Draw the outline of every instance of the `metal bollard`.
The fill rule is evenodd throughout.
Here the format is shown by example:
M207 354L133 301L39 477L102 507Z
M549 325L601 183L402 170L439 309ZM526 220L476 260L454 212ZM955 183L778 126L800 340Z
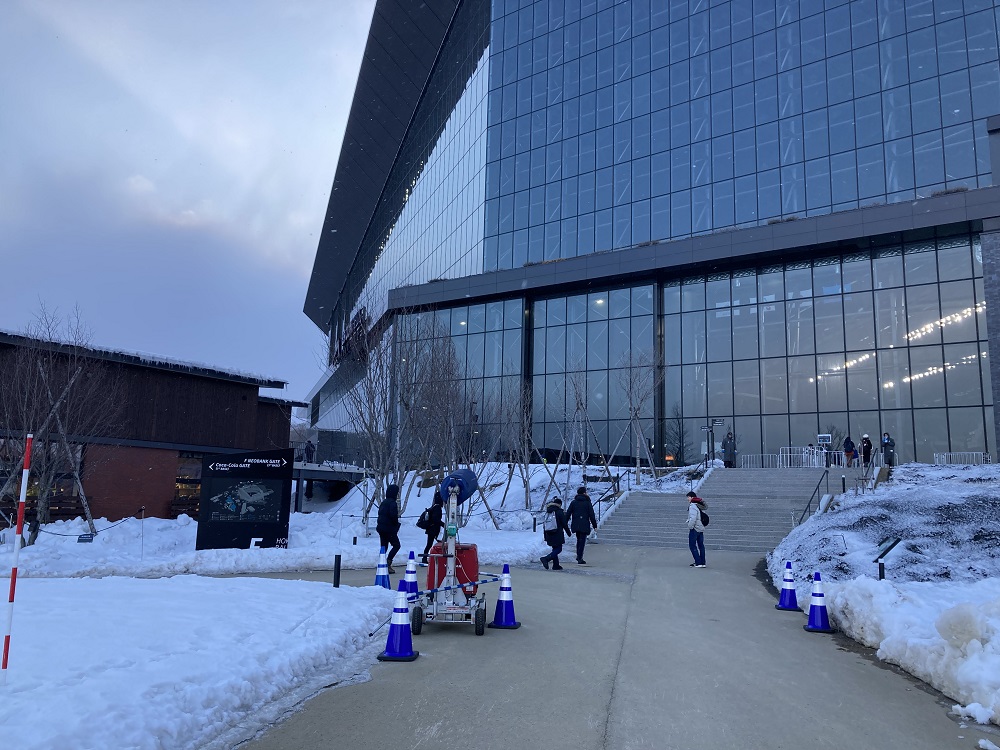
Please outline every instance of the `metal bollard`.
M353 538L352 544L356 546L357 544L357 538L355 535Z
M842 475L842 494L846 494L846 475Z
M533 517L533 532L536 532L537 530L537 518L535 517Z
M336 589L340 587L341 568L342 557L339 553L335 557L333 581L333 585Z

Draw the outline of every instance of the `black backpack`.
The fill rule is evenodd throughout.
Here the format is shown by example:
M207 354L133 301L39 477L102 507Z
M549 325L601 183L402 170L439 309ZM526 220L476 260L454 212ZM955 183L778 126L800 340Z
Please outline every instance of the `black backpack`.
M427 529L429 525L429 514L430 508L425 508L416 522L416 526L421 529Z
M701 523L706 527L709 525L710 521L709 515L704 511L699 509Z

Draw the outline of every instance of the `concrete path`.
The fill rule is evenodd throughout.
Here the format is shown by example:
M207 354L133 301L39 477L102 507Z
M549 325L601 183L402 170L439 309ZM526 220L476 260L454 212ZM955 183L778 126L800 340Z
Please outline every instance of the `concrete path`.
M682 551L595 545L587 547L588 567L567 563L563 572L516 568L513 572L514 610L523 627L513 631L491 630L477 638L471 626L427 625L413 643L421 655L414 663L376 664L368 682L325 691L268 733L240 746L242 750L397 749L455 747L504 750L633 750L745 750L877 748L917 750L974 749L982 736L1000 745L1000 732L963 726L947 712L953 703L906 675L880 664L846 637L805 633L803 615L775 611L775 598L754 576L759 557L742 553L710 552L709 569L689 569L690 556ZM372 571L346 571L344 583L368 585ZM496 587L489 590L489 615L492 620ZM385 647L384 631L375 637L377 651ZM331 580L327 572L300 577Z

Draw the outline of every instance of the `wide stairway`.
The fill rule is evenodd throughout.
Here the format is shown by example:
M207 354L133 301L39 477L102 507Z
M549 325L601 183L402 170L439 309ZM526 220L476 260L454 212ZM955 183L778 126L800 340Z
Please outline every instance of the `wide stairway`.
M698 494L706 501L710 522L705 534L706 549L727 550L763 553L774 548L794 527L817 486L821 484L816 500L828 491L822 468L792 469L729 469L715 468L698 489ZM688 530L686 526L688 499L685 494L633 492L605 522L598 533L599 543L678 548L688 548ZM840 493L840 475L830 471L829 493Z

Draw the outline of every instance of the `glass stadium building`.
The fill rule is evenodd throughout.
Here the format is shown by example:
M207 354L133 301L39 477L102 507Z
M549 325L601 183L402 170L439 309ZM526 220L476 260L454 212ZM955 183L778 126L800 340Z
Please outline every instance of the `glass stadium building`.
M816 442L817 433L893 435L899 460L933 461L934 452L997 451L993 401L999 375L988 354L1000 328L1000 193L992 174L1000 171L1000 9L990 0L426 0L378 0L304 309L331 338L333 369L312 397L312 422L323 430L345 430L343 395L359 377L343 354L362 333L375 329L450 342L462 388L480 426L504 422L503 402L522 388L530 394L531 436L539 450L564 447L570 423L585 419L587 451L627 458L643 440L661 460L685 446L698 455L703 426L715 421L736 433L743 455ZM629 395L629 376L638 362L655 374L651 396L637 401Z

